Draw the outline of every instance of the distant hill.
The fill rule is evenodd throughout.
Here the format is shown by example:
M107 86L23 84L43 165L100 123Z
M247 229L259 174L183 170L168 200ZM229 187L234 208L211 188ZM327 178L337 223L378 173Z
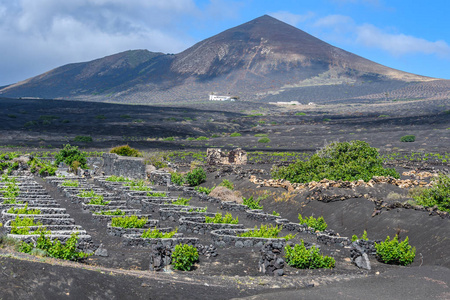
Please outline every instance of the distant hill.
M415 91L417 83L422 85L421 97L436 93L436 84L428 85L436 79L404 72L381 65L326 43L296 28L269 16L265 15L202 41L178 54L166 54L140 50L127 51L88 62L65 65L24 81L0 89L0 95L6 97L28 97L76 99L138 103L163 103L175 101L197 101L206 100L211 92L228 95L239 96L241 100L282 101L290 100L305 101L314 100L318 101L386 98L398 91ZM449 81L441 80L439 87L448 90ZM323 95L315 98L310 95Z

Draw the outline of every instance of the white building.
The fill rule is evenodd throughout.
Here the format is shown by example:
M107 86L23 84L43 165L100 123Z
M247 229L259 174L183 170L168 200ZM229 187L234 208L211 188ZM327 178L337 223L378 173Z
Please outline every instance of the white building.
M234 101L238 99L238 97L234 96L223 96L212 94L209 95L209 100L212 101Z

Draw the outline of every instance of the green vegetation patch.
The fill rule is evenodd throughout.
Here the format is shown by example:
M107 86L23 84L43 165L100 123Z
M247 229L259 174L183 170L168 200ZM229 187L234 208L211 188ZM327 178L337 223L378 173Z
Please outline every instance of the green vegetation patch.
M389 264L393 264L406 265L410 264L414 261L416 250L416 248L409 245L409 239L407 236L404 241L400 242L398 240L398 236L396 236L391 240L389 235L384 242L379 243L375 243L375 247L377 251L377 258L382 262Z
M268 143L272 141L267 137L263 137L259 139L258 142L259 143Z
M313 246L307 249L302 240L300 244L293 245L295 247L287 246L285 248L285 253L286 263L291 266L296 268L303 269L309 269L328 268L330 269L335 267L335 259L328 256L324 256L320 254L320 250L315 246Z
M272 177L276 179L283 179L298 183L307 183L313 181L319 181L323 179L352 181L361 179L367 182L374 176L391 176L399 179L400 175L393 169L387 169L383 168L383 161L380 157L376 148L371 147L367 142L355 140L350 142L332 143L320 150L307 161L298 161L286 167L274 168L272 171Z
M189 245L183 244L176 245L172 254L172 264L174 269L184 271L190 271L197 260L198 262L199 256L198 251L196 247Z
M300 224L305 224L309 227L314 229L317 231L324 231L328 226L324 220L324 219L322 216L318 218L317 219L312 216L304 218L303 218L301 214L298 215L299 223Z
M400 139L401 142L414 142L416 137L414 136L416 135L404 135L406 136L402 136Z
M114 153L121 156L137 157L141 157L143 155L136 149L132 148L128 145L125 145L121 146L117 146L110 150L110 153Z
M112 218L111 224L113 227L130 228L143 228L148 221L148 218L139 218L138 216L134 215L133 216L129 216L119 217Z
M443 211L450 212L450 177L442 174L432 180L432 187L430 188L421 190L420 192L411 196L417 201L417 203L424 206L431 207L437 206L439 210Z
M235 132L233 133L232 134L231 132L230 137L238 137L242 136L241 133Z
M178 229L168 232L162 232L158 229L155 228L151 229L151 228L149 229L144 231L141 236L143 238L160 238L162 239L171 238L177 233Z
M243 196L243 204L249 207L249 209L263 209L263 207L264 206L260 205L260 201L263 199L260 197L259 197L255 200L253 196L253 195L245 199Z
M214 217L205 216L205 223L215 223L234 224L238 224L238 217L234 218L233 217L230 213L226 213L224 217L221 213L216 213Z
M74 138L74 142L83 142L88 143L93 142L93 140L91 136L77 136Z

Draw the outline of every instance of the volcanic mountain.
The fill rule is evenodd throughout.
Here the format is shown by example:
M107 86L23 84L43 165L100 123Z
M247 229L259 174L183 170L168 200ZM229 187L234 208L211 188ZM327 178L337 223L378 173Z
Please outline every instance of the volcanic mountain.
M165 54L141 50L127 51L92 61L65 65L24 81L6 87L0 90L0 96L13 97L63 98L73 99L121 101L136 103L161 103L175 101L195 101L206 100L211 92L219 94L239 96L243 100L255 100L262 99L277 100L281 98L287 100L315 100L319 88L323 90L321 99L343 99L370 98L370 94L385 98L385 93L406 88L413 82L426 84L434 79L403 72L373 62L333 46L314 37L301 30L266 15L204 40L177 54ZM345 89L356 85L365 86L350 92ZM333 91L332 87L339 87Z

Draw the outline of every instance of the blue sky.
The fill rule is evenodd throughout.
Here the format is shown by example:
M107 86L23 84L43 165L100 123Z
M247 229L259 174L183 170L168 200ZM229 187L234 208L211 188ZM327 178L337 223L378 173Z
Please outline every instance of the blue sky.
M270 15L301 29L333 45L387 66L417 74L441 78L450 79L450 0L423 1L419 0L279 0L245 0L241 1L205 0L0 0L0 86L20 81L65 64L90 60L130 49L145 49L170 53L177 53L196 43L231 27L237 26L265 14Z

